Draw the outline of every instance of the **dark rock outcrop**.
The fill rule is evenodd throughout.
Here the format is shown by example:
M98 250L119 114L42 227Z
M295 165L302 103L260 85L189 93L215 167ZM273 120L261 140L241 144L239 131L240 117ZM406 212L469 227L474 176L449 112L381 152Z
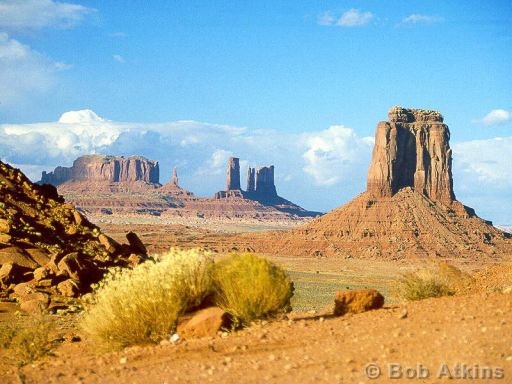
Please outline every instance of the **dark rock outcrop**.
M112 183L127 183L140 181L150 184L159 184L159 166L157 161L149 160L141 156L125 157L94 155L86 155L75 160L72 167L57 167L54 171L49 173L43 172L40 184L51 184L57 186L70 181L105 182Z
M443 117L439 112L427 110L409 109L394 107L389 112L389 122L379 122L376 131L372 162L369 168L367 183L367 192L376 197L388 197L392 196L404 187L410 187L432 199L449 204L455 200L451 168L452 160L452 152L449 145L450 132L447 125L443 124Z

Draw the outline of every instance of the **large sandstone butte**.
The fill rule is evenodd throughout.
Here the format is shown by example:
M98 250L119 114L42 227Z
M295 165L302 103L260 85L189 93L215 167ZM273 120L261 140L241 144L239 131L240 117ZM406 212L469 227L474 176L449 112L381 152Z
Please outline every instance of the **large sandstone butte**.
M366 258L381 257L394 259L433 256L464 258L492 257L497 259L512 255L512 240L510 235L492 226L490 222L480 219L471 208L465 206L454 198L451 168L451 150L449 146L450 132L440 113L433 111L394 107L389 112L389 121L378 123L372 161L368 173L367 190L345 205L301 227L289 232L280 232L241 236L235 240L237 248L244 248L266 253L302 256L328 256Z
M129 244L120 244L102 233L98 227L92 224L70 204L65 204L55 188L49 185L40 186L32 183L22 172L0 161L0 297L10 296L21 302L23 309L30 310L54 305L58 306L62 301L59 297L77 296L90 290L90 285L99 281L108 268L139 262L145 258L146 250L135 234L130 233L126 236Z
M443 117L439 112L426 110L407 109L399 107L394 107L389 112L389 122L379 122L376 131L372 162L368 171L367 192L375 197L391 197L404 187L410 187L432 199L449 205L455 200L451 170L452 152L449 146L450 133L447 125L443 124Z
M82 190L86 191L94 190L101 191L119 191L152 189L160 187L159 180L159 166L157 161L149 160L141 156L123 157L96 155L88 155L77 158L73 163L72 167L57 167L54 171L49 173L43 172L40 184L51 184L58 187L64 191L68 189L74 191Z

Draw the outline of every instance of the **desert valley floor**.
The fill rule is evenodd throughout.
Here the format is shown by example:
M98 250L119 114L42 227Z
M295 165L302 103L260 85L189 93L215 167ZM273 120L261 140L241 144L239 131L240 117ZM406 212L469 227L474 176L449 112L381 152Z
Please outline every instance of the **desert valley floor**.
M509 382L512 366L512 296L509 285L512 277L512 260L504 260L500 263L476 263L468 261L450 260L463 270L476 273L476 280L463 295L405 303L398 302L393 296L394 282L400 273L421 266L425 260L393 261L320 258L294 258L274 256L272 260L286 268L295 282L294 311L275 320L260 322L242 331L221 334L213 338L184 340L176 345L166 342L156 346L131 347L116 353L100 353L87 340L76 325L80 314L55 315L57 325L53 335L59 345L52 354L18 370L3 356L2 371L3 383L139 383L260 382L349 383L389 382L388 375L394 364L411 371L426 367L429 376L422 379L408 379L403 372L403 382L438 382L439 372L447 380L445 365L456 380L458 364L470 370L463 382ZM102 229L115 238L124 235L128 229L137 231L152 251L157 252L170 245L194 239L201 245L208 238L213 242L223 234L202 229L188 227L105 225ZM336 289L374 287L385 293L386 303L384 309L340 317L331 316L333 299ZM5 303L1 307L0 318L2 322L27 321L25 316L15 316L15 304ZM476 375L484 375L482 368L504 369L505 379L478 379ZM382 370L379 379L369 379L365 369L372 363Z

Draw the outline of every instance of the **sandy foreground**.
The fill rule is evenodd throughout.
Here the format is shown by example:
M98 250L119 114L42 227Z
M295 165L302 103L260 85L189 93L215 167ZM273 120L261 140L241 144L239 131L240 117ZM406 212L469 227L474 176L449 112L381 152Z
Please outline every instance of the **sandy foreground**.
M240 332L208 339L183 340L176 345L165 343L157 346L133 347L120 352L103 354L95 352L92 345L85 341L64 343L56 350L54 355L18 370L3 364L1 383L195 383L206 382L239 383L289 383L366 383L409 382L434 383L449 380L453 382L489 382L512 383L512 293L477 294L426 300L418 302L387 306L382 309L361 314L335 318L326 313L293 313L282 319L255 325ZM71 327L67 332L77 332Z

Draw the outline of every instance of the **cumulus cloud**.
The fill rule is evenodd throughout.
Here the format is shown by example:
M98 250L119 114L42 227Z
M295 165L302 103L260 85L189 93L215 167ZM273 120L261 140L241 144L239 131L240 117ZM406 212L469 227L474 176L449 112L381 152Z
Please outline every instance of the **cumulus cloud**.
M342 180L346 182L348 177L369 163L368 158L373 142L373 138L362 138L357 135L354 130L343 126L332 126L328 129L314 134L306 134L306 151L302 154L305 161L303 169L305 172L313 177L315 183L326 186L333 185Z
M506 123L512 120L512 113L508 111L501 109L495 109L491 111L487 114L487 115L480 119L475 120L474 122L478 123L482 123L486 125L498 125Z
M319 25L328 26L351 27L359 27L364 26L370 23L374 16L372 12L364 12L354 8L344 12L338 19L330 12L326 12L321 15L317 20Z
M512 137L496 138L462 142L453 144L454 158L454 184L457 198L466 204L477 209L477 213L483 218L492 219L496 224L512 225L512 206L509 201L512 194L512 173L510 148L512 148Z
M512 167L510 166L512 159L510 148L512 148L512 137L500 137L484 140L476 140L459 143L454 144L453 148L456 167L462 179L465 176L471 179L467 181L478 181L482 186L503 187L512 188Z
M417 14L412 14L402 19L402 23L405 24L429 24L438 23L444 21L444 19L440 17L436 16Z
M37 29L48 27L67 28L74 26L79 23L87 16L95 12L95 10L78 4L48 0L0 0L0 27L8 30Z
M6 33L0 33L0 85L0 101L3 107L8 107L18 102L28 96L30 97L34 95L48 90L53 85L56 73L70 67L65 64L57 62L36 51L12 38Z
M346 27L350 27L363 26L368 24L372 19L374 15L370 12L363 12L357 9L351 9L346 11L337 22L338 26Z

